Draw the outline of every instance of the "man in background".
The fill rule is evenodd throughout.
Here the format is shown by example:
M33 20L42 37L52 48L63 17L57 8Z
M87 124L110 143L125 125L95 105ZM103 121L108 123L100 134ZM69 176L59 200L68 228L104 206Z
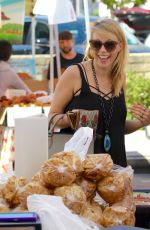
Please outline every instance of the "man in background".
M72 33L68 31L64 31L59 33L59 40L60 54L60 58L61 74L63 73L65 69L71 65L76 64L83 61L84 55L76 52L74 50L74 41ZM54 83L55 87L58 81L57 65L56 56L54 58ZM50 65L49 63L47 74L47 79L50 80Z

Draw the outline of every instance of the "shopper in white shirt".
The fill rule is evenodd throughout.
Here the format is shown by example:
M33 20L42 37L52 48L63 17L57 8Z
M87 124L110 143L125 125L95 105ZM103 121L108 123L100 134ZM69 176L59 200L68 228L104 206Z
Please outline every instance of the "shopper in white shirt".
M28 87L20 78L9 64L8 61L9 60L12 53L12 47L10 43L6 40L0 40L0 97L4 96L6 92L7 89L24 89L26 92L28 94L32 92Z

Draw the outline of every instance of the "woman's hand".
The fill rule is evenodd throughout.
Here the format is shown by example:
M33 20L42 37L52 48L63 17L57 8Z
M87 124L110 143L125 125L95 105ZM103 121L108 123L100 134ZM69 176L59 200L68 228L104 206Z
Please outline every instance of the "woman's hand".
M145 105L139 104L135 104L130 107L130 111L134 117L138 119L142 124L144 126L146 126L150 124L150 110L147 109L143 106Z

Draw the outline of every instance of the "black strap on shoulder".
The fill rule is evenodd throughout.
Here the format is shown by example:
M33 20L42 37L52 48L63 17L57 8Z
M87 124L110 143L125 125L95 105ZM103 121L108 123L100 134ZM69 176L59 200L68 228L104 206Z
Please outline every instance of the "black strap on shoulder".
M89 92L90 91L87 77L85 71L85 70L82 64L80 63L77 64L77 65L79 69L82 82L81 89L81 93L85 92Z
M81 66L84 76L84 77L86 80L89 86L89 83L86 72L84 65L81 63L78 64Z

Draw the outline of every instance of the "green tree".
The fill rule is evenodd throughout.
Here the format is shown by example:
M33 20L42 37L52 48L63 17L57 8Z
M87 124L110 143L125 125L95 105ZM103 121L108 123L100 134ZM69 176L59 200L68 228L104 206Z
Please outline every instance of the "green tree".
M124 7L127 5L125 4L132 3L135 5L133 6L140 6L140 5L145 3L147 1L145 0L119 0L121 1L115 0L101 0L103 3L107 5L110 10L113 10Z
M150 98L149 94L150 90L150 78L147 78L141 75L137 75L136 73L132 72L128 72L127 75L127 80L126 78L127 83L126 90L126 100L127 108L128 108L135 103L137 103L144 104L147 109L150 109ZM129 113L128 112L128 117L131 118L131 114Z

